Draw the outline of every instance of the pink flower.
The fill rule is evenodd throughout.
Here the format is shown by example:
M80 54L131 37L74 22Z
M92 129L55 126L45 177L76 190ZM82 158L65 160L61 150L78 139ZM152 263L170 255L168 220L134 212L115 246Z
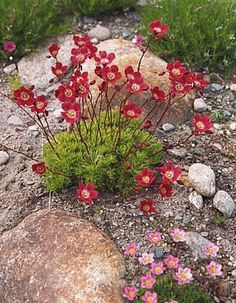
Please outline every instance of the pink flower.
M149 232L147 235L147 239L151 244L155 245L162 240L162 235L161 233L157 231L158 232Z
M185 240L185 231L178 228L173 228L170 232L170 234L174 242L184 242Z
M147 274L146 276L142 276L141 279L141 286L142 288L151 289L156 282L156 281L152 276L151 274Z
M223 272L221 271L222 267L222 265L216 262L212 261L206 266L206 267L208 274L212 276L212 277L221 276L223 275Z
M128 300L131 301L135 300L134 299L137 295L137 290L135 286L131 285L132 286L126 286L124 290L123 297L124 297Z
M144 296L141 297L141 298L144 303L158 303L157 298L157 294L155 293L156 292L146 291L144 295Z
M158 276L162 274L163 273L165 269L163 261L161 261L157 263L152 263L151 266L151 273Z
M137 37L136 35L135 41L135 45L139 48L141 48L142 44L145 39L143 36L139 35Z
M126 255L135 256L137 254L138 250L138 249L135 243L134 242L129 244L124 248L124 254Z
M179 258L177 257L172 256L174 255L168 255L164 260L165 265L170 269L175 269L179 267Z
M14 52L16 48L16 44L12 41L5 41L3 45L4 50L10 53Z
M209 242L211 243L206 244L204 247L204 251L207 256L216 257L219 250L219 247L213 243Z
M176 280L177 280L179 285L189 284L193 278L192 275L190 268L185 268L179 267L175 275Z
M139 257L139 262L143 264L143 265L147 265L153 263L154 261L154 254L152 253L145 253L147 252L143 253L141 257Z

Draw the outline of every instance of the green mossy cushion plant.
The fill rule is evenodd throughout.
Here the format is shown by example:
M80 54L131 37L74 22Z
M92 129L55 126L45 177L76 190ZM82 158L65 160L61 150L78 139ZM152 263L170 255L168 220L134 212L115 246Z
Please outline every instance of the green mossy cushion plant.
M155 137L151 136L148 132L143 130L134 134L134 132L141 120L126 120L121 133L119 148L115 152L114 142L118 128L118 112L113 112L113 128L109 128L103 124L106 116L104 112L101 114L100 125L103 141L98 138L98 124L93 124L91 135L87 134L85 126L81 126L81 132L85 140L89 150L89 155L85 146L81 140L77 130L70 132L62 132L57 134L55 138L57 142L56 149L61 159L58 158L49 144L44 145L43 160L48 168L72 177L70 178L58 174L54 174L49 170L45 175L45 181L49 191L53 191L73 185L77 185L80 181L89 182L93 182L98 190L105 191L118 191L125 194L134 188L135 182L134 176L145 166L150 167L156 167L161 158L161 145ZM129 159L130 168L124 165L124 156L133 144L137 145L143 142L146 142L145 146L137 150ZM87 129L91 125L87 122Z

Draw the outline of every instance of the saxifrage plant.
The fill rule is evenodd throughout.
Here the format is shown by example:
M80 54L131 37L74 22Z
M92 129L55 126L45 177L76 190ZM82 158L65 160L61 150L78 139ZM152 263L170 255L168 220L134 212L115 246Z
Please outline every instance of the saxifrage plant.
M125 193L155 185L159 173L161 181L156 188L160 195L170 197L172 193L172 186L180 176L181 170L178 166L169 162L155 169L160 159L161 146L153 135L168 111L175 103L180 101L191 89L202 89L208 84L200 73L191 73L179 60L168 64L166 72L169 76L170 84L168 91L161 90L158 86L150 87L146 84L140 72L142 61L152 42L159 43L166 40L165 36L168 32L168 26L157 20L150 23L150 31L152 35L145 45L142 45L143 41L139 39L138 45L143 52L136 67L127 66L123 75L118 66L113 64L116 54L99 51L90 41L88 36L73 36L75 46L71 51L71 76L63 77L68 72L68 68L56 59L60 48L57 44L52 44L49 48L50 55L56 60L51 69L54 76L49 82L60 81L55 91L55 95L61 105L61 122L65 122L69 129L65 132L56 134L52 132L48 119L48 102L46 96L36 94L34 87L22 87L14 91L13 97L3 95L13 100L38 126L42 131L47 141L44 147L42 159L37 159L27 156L36 162L32 167L34 172L44 177L49 189L54 190L74 184L79 184L77 195L80 201L91 204L98 195L96 188L102 191L109 190ZM165 147L165 149L185 143L193 135L204 134L212 130L212 124L208 116L194 115L192 133L184 140ZM155 105L146 115L142 115L143 107L130 100L131 95L139 96L144 91L150 91L150 99L146 101ZM83 65L86 60L94 60L96 64L95 72L98 77L98 81L90 81L87 71L83 71ZM155 212L155 206L153 200L147 199L142 201L140 207L143 212L150 213ZM125 94L123 99L119 100L119 105L117 110L112 109L116 95L122 90ZM154 109L160 104L165 106L161 110L159 118L154 119ZM92 93L91 87L97 85L97 93ZM0 146L11 149L1 144Z

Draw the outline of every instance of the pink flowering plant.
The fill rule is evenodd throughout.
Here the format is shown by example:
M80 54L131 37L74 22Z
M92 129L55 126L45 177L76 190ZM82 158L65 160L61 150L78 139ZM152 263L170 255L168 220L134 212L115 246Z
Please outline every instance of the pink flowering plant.
M176 255L177 247L185 245L185 231L177 227L170 229L169 234L164 236L160 231L149 231L146 237L147 243L152 250L153 244L158 245L163 247L164 253L163 257L155 257L154 253L142 252L139 249L138 244L135 244L135 255L140 265L142 274L138 283L135 278L132 285L126 285L124 289L124 296L129 302L138 303L191 303L212 303L212 300L196 282L199 281L198 276L191 267L184 264L186 261L183 262L182 258ZM200 276L202 281L206 281L208 279L210 283L223 275L223 270L222 266L216 259L219 248L216 244L209 242L204 246L205 260L201 261L199 268L201 272ZM127 247L133 247L133 242L125 247L125 251L126 259L130 255L126 253ZM130 296L126 295L131 288ZM174 251L172 254L171 249L172 247ZM164 251L168 248L168 252Z
M181 173L180 167L170 162L160 166L161 151L186 142L190 137L208 133L213 128L209 116L194 115L192 134L182 141L164 148L154 135L170 108L180 101L191 91L196 89L202 90L207 84L202 74L188 71L182 62L178 61L169 63L166 69L160 76L168 75L169 86L165 91L157 85L149 86L141 73L142 60L152 43L165 42L169 28L159 20L150 23L151 38L147 41L138 36L137 45L141 50L141 56L136 66L128 66L122 71L115 63L115 54L99 50L90 41L88 36L73 35L74 44L70 55L71 67L65 65L57 59L61 47L54 43L49 47L49 57L54 59L54 64L51 68L52 76L50 83L54 83L56 88L54 93L61 111L59 122L64 124L65 131L56 133L51 129L49 109L50 102L44 94L38 94L35 86L23 86L13 92L12 96L0 93L4 96L14 101L19 107L40 129L45 139L42 158L35 158L21 151L15 151L33 160L32 168L33 172L43 176L49 190L53 191L71 186L77 186L76 193L79 200L84 203L92 204L98 196L100 191L117 191L124 194L130 193L146 187L155 187L161 197L171 197L173 186L180 177ZM155 206L152 200L144 200L140 207L143 212L148 213L155 212ZM85 64L89 60L94 62L95 68L96 80L91 80ZM16 46L13 41L8 41L4 46L9 52L13 52ZM148 100L139 102L144 92L149 95ZM147 101L150 106L149 111L144 113L144 105ZM183 241L182 235L173 235L177 241ZM15 150L0 143L0 147ZM154 235L150 241L156 241ZM159 109L157 115L155 109Z

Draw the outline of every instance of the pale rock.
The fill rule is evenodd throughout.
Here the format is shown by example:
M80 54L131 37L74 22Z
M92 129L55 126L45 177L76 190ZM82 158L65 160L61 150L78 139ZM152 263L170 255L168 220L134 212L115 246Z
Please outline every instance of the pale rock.
M20 117L16 115L14 115L10 116L7 120L7 123L10 125L14 126L18 126L23 127L24 125L24 124Z
M198 209L204 208L203 207L203 197L196 192L194 190L189 196L189 200L191 204L192 204Z
M225 87L221 85L216 83L212 83L211 86L212 91L219 91L223 89Z
M229 126L230 129L234 131L236 130L236 122L232 122Z
M196 163L192 165L191 165L189 169L188 175L189 181L191 185L197 192L203 196L208 197L210 197L214 195L215 191L215 174L213 170L208 166L200 163Z
M208 106L204 100L203 98L198 98L194 100L194 111L197 112L202 112L207 111L208 107Z
M13 64L10 64L4 67L3 70L6 74L12 74L16 69L16 65L12 63Z
M40 133L39 128L35 125L33 125L29 127L28 128L27 132L34 137L38 137Z
M125 273L125 269L123 257L118 251L115 245L107 236L91 223L67 213L59 210L42 210L30 215L25 219L16 227L11 230L4 233L0 239L0 266L1 270L0 281L0 302L9 303L24 303L28 302L41 303L41 302L48 303L109 303L114 302L119 303L123 303L122 290L124 283L123 277Z
M181 147L179 148L173 148L167 151L169 152L169 153L175 156L180 158L184 158L186 156L187 152L187 150L185 148Z
M169 132L175 129L175 126L173 124L169 123L165 123L162 125L162 129L166 132Z
M8 162L8 161L10 157L8 153L4 151L0 151L0 166L3 165Z
M204 248L206 245L211 243L213 243L199 234L200 233L194 232L186 232L185 235L185 241L187 245L188 245L192 252L194 257L197 259L206 259L209 257L205 255Z
M230 86L230 90L236 92L236 83L232 83Z
M96 27L92 29L88 32L88 36L91 38L96 38L100 41L102 41L107 40L111 38L111 32L109 28L103 26L97 25Z
M228 193L222 190L218 190L213 199L213 203L214 207L222 213L228 216L231 216L236 209L236 206L234 201Z

